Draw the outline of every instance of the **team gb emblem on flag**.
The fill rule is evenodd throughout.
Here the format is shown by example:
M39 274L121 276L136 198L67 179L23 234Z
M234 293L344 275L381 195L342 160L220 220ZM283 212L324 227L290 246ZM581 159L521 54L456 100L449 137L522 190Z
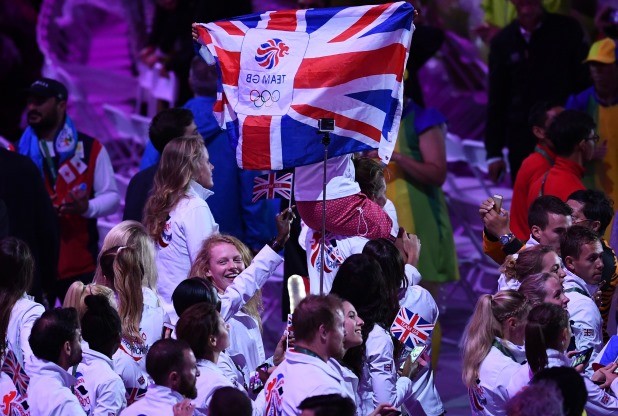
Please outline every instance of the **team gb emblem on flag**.
M418 345L423 345L427 344L430 335L435 325L426 321L417 314L404 307L402 307L398 313L390 329L393 336L403 343L406 347L411 349Z
M289 46L287 45L280 39L274 38L276 39L271 39L266 42L261 44L259 48L257 49L255 59L259 65L267 69L271 69L279 64L279 59L289 54Z

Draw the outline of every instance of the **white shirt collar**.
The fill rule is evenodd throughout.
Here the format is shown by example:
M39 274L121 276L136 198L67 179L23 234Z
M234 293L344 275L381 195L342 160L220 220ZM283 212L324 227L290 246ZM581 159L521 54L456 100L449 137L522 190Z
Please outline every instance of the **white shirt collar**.
M598 285L591 285L587 283L580 277L576 275L567 269L565 267L564 270L566 273L565 282L569 287L577 286L586 291L591 298L596 293L598 289Z
M205 200L209 197L215 193L210 190L205 188L201 185L192 179L191 179L189 183L188 193L191 193L199 197L204 200Z

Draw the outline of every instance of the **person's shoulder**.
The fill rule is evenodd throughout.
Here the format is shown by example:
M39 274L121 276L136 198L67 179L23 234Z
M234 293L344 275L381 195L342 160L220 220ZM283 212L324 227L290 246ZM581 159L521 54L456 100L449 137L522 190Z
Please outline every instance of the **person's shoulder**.
M29 157L0 147L0 169L4 171L9 169L22 171L25 173L40 176L40 174L35 164Z
M490 43L490 47L492 50L496 47L503 47L504 44L508 43L512 43L514 38L519 32L519 25L516 20L507 25L499 31L493 38Z
M153 165L136 173L131 179L129 183L129 188L133 184L135 185L133 186L147 184L149 183L152 184L154 180L154 177L156 173L158 165Z

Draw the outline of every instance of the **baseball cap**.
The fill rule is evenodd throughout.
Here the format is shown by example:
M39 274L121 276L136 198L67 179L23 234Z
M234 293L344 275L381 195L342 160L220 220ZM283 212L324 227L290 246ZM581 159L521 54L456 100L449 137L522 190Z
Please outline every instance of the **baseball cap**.
M68 96L68 92L66 87L61 83L53 79L47 78L42 78L35 81L31 85L27 90L28 94L35 96L41 97L48 98L54 97L61 101L63 100L67 100Z
M605 38L592 44L587 58L584 62L586 63L591 62L595 62L607 64L616 63L616 44L614 40L609 38Z

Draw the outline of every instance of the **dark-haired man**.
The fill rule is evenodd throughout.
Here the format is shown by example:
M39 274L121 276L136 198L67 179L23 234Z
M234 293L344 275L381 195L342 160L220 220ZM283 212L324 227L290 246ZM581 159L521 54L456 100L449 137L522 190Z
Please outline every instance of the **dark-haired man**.
M521 248L539 244L550 246L560 255L560 238L571 225L571 220L572 209L565 203L555 196L546 195L538 198L533 202L528 211L528 224L531 230L529 238L525 244L514 236L509 227L509 216L505 210L500 215L493 209L494 203L493 199L489 198L481 204L479 211L485 226L485 231L483 235L484 252L496 262L501 265L507 256L518 252Z
M602 319L598 308L594 300L595 295L602 280L603 265L602 256L603 251L600 240L597 234L589 228L579 225L574 225L562 235L560 245L563 260L567 274L564 281L565 294L569 299L567 306L572 322L572 328L575 339L575 347L579 352L591 347L594 351L590 363L602 347Z
M184 397L194 400L197 396L196 381L199 374L195 357L190 347L185 342L169 338L159 340L152 345L146 357L146 370L155 383L148 388L144 397L131 405L121 414L125 416L154 415L171 415L173 406L182 401ZM201 414L196 412L193 414Z
M62 300L71 283L77 280L90 281L94 273L98 249L98 241L97 218L112 214L118 206L120 199L110 158L105 148L99 141L78 131L72 120L67 114L68 90L61 82L47 78L41 78L33 83L28 90L27 114L28 128L24 131L19 144L19 153L27 156L34 162L43 178L53 205L57 209L60 227L60 248L55 296Z
M287 352L284 360L271 375L265 384L266 409L264 414L281 414L291 416L300 414L299 406L305 398L318 395L337 394L355 399L347 389L343 379L340 366L333 357L340 357L343 351L344 325L343 307L341 301L333 295L321 296L309 295L299 303L293 314L293 321L295 340L294 348Z
M601 244L603 250L602 259L604 267L599 291L595 300L600 311L603 321L603 339L605 343L609 340L609 336L607 332L607 326L613 295L618 284L618 261L613 250L602 237L610 223L614 215L613 203L603 192L594 190L581 190L575 192L569 196L566 202L573 210L572 218L573 224L582 225L591 229L599 235Z
M591 117L584 113L572 110L566 110L555 117L547 132L556 152L555 165L544 175L531 184L528 196L528 205L532 203L538 196L547 195L553 195L565 202L569 195L576 191L585 189L581 179L584 173L584 164L593 159L595 146L600 139L594 130L595 126Z
M30 381L27 392L31 415L59 416L64 415L81 415L85 414L76 396L71 392L71 388L76 384L76 379L67 371L72 367L80 363L82 358L81 339L77 311L73 308L46 310L33 325L29 341L30 346L34 355L30 369Z

